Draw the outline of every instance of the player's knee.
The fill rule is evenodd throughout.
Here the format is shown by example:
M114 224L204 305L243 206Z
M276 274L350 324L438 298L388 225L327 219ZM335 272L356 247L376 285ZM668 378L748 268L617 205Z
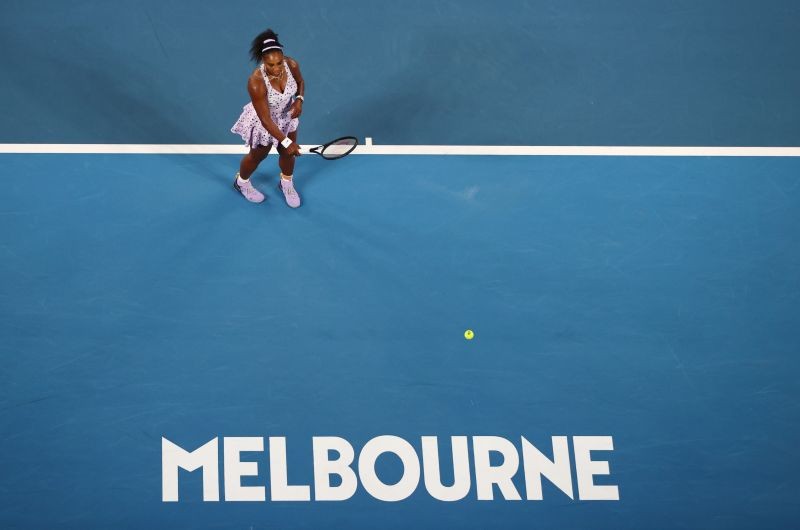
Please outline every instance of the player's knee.
M250 153L251 156L254 161L258 163L262 162L267 156L268 152L269 151L261 150L257 150Z

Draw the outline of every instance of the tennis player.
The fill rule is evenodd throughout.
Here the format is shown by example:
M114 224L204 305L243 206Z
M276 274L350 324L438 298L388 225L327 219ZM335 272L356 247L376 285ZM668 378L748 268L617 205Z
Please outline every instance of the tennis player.
M258 166L267 156L274 144L278 149L281 174L280 186L287 204L293 208L300 207L301 200L293 184L295 157L301 154L297 143L297 130L304 100L304 82L297 62L285 55L277 34L269 28L254 39L251 46L251 57L258 65L248 79L248 91L251 99L232 128L232 132L240 135L249 147L249 152L242 159L233 186L249 201L259 203L264 201L264 195L252 185L250 178Z

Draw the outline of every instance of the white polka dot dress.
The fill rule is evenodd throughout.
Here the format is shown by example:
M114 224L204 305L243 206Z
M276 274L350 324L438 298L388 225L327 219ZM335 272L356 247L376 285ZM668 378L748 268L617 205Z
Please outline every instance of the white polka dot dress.
M284 67L287 77L287 81L283 92L276 91L269 82L264 66L260 64L260 70L267 88L267 96L271 119L285 135L298 129L299 119L290 117L289 112L294 96L297 91L297 84L285 60ZM240 135L249 147L277 145L278 141L269 134L262 124L251 102L243 107L243 111L239 118L230 131Z

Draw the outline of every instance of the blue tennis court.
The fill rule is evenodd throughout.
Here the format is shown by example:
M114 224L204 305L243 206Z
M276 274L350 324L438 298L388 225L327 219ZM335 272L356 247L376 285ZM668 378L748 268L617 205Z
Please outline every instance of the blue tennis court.
M271 198L261 205L243 204L224 177L235 156L7 155L1 161L10 175L24 173L37 181L43 194L32 194L24 181L9 179L2 199L5 285L4 447L5 519L11 526L323 527L335 520L348 527L431 525L474 527L509 526L636 527L668 514L675 527L788 525L795 510L791 477L798 469L792 451L796 430L798 252L793 229L799 221L797 159L553 158L523 157L353 157L336 164L311 161L303 193L312 198L297 212ZM619 486L620 501L580 505L551 486L541 502L478 502L474 492L456 505L433 501L422 489L400 504L381 504L362 490L345 503L203 503L199 473L182 472L179 504L161 504L161 436L191 451L218 436L286 437L292 483L311 484L311 437L340 436L357 446L387 433L419 446L421 436L498 435L518 443L521 435L550 454L550 435L613 435L608 482ZM379 459L385 482L396 482L402 470L398 458ZM250 453L248 461L261 462L261 476L243 479L251 486L265 481L265 454ZM111 183L99 190L91 184L100 177ZM466 328L475 328L475 340L461 338ZM369 201L352 202L354 190ZM182 182L195 183L189 197Z
M241 156L218 154L59 154L43 151L0 153L0 354L0 528L790 528L797 521L800 346L800 156L504 156L357 154L332 163L308 154L297 160L296 183L305 203L295 211L283 204L275 154L252 177L268 200L250 205L230 187ZM378 7L355 1L310 4L304 19L247 6L145 2L5 4L1 91L7 109L0 133L1 144L234 144L228 129L245 101L246 51L249 35L271 25L295 37L313 101L300 134L304 145L346 133L402 145L592 145L799 146L796 57L798 8L789 2L700 3L614 2L602 8L586 2L509 2L503 14L474 1ZM55 102L33 78L36 59L59 69L61 97ZM466 67L494 41L500 49L482 77ZM474 89L513 95L513 109L497 96L473 113ZM48 38L33 42L25 26L62 40L63 58L52 57ZM200 76L193 48L216 69ZM423 53L416 64L401 52L418 45ZM622 54L634 37L649 46ZM333 64L335 50L353 61ZM440 105L429 102L446 87Z

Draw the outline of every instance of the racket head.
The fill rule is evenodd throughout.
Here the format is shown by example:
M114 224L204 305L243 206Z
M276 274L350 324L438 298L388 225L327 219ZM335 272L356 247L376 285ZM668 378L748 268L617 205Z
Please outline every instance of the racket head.
M348 155L354 151L358 144L357 138L350 136L347 136L338 138L321 146L316 147L310 150L328 160L338 159Z

